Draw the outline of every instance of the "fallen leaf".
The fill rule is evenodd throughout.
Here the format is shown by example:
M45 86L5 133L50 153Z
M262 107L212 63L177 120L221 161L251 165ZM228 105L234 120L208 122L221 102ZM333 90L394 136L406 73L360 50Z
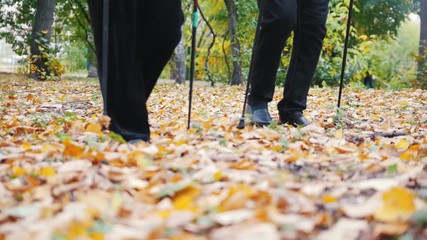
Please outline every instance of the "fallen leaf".
M328 240L337 239L354 240L359 239L360 235L364 232L368 231L369 229L369 225L367 221L359 220L355 220L343 218L341 218L333 227L328 230L321 232L317 238L315 239L320 240Z
M55 168L47 166L49 167L45 167L39 170L38 175L44 177L51 177L56 175L56 173Z
M409 148L410 144L411 143L407 140L403 138L401 139L395 144L395 148L401 150L405 150Z
M398 236L403 234L407 231L408 227L408 225L403 223L381 223L374 226L374 235L379 236Z
M262 223L257 224L253 224L239 225L229 227L225 227L221 228L215 230L210 234L209 239L214 240L261 240L259 239L266 240L280 240L280 236L278 231L276 227L272 224Z
M236 210L218 213L212 214L211 217L214 221L222 225L230 225L239 224L253 217L255 214L253 211L245 209L239 209L241 210Z
M416 211L416 207L414 201L416 196L412 192L404 188L398 187L394 187L388 191L383 193L382 198L383 202L383 206L379 210L375 212L374 216L376 220L387 222L405 221L409 219Z

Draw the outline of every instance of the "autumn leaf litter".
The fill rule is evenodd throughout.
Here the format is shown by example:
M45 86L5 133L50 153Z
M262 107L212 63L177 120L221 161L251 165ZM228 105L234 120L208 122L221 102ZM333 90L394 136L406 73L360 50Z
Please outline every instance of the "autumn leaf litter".
M248 127L244 130L235 129L241 113L243 87L196 87L195 92L192 129L186 130L188 87L169 84L159 84L149 101L150 122L153 133L151 143L126 144L118 135L102 132L103 118L99 119L101 102L97 83L88 81L35 82L14 76L2 76L0 99L0 239L246 239L373 239L390 236L404 236L422 239L427 237L425 227L427 215L427 92L419 90L388 91L353 89L345 91L344 109L336 114L336 89L311 89L306 115L314 124L304 128L295 128L274 124L264 128ZM275 106L280 97L280 89L270 107L274 118L278 119Z

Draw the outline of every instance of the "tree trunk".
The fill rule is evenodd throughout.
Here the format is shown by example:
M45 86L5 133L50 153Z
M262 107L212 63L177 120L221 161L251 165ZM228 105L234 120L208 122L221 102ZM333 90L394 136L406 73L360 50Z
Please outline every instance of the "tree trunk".
M420 58L418 60L417 83L418 87L425 89L427 89L427 68L426 66L427 56L426 52L427 48L427 0L420 0L420 10L419 14L421 21L421 30L419 48L419 54Z
M175 80L177 84L181 84L185 83L186 74L185 55L185 51L184 42L183 38L182 38L175 50L175 51L172 56L170 62L170 78Z
M87 50L88 51L87 54L88 72L88 78L99 78L98 69L99 71L97 63L96 51L95 51L89 46Z
M176 50L171 56L171 58L169 62L170 75L170 79L176 80L177 78L176 61Z
M91 78L98 78L98 69L97 67L92 64L94 63L90 63L89 66L88 72L88 76L86 77Z
M175 60L175 65L176 69L175 76L176 83L181 84L185 83L186 74L185 55L185 50L183 38L182 38L176 49Z
M228 22L230 33L230 37L232 53L233 61L233 72L232 76L231 85L238 85L242 83L242 68L240 60L241 58L241 51L240 42L238 36L238 29L237 12L237 8L234 0L224 0L227 8L228 16Z
M30 70L30 76L35 79L45 79L46 76L50 74L49 69L46 63L47 61L46 54L48 50L47 48L49 44L51 37L52 26L54 21L55 0L38 0L35 19L33 25L31 42L30 49L30 58L33 66Z

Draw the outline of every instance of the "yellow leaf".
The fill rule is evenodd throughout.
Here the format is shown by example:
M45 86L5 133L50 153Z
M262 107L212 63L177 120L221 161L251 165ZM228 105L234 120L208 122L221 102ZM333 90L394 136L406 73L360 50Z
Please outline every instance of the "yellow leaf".
M56 147L52 146L54 145L48 144L44 144L41 149L41 152L44 153L52 152L56 150Z
M171 211L169 210L163 210L165 211L161 211L157 213L158 216L162 218L167 218L171 215Z
M181 146L185 144L187 144L188 141L185 139L182 138L176 141L176 146Z
M58 100L63 101L65 101L66 97L66 95L61 95L63 96L59 96L58 99Z
M401 139L395 144L395 148L397 149L401 149L405 150L408 149L409 145L410 145L409 141L406 141L408 140L401 138L403 139Z
M383 206L374 214L375 219L380 221L389 222L405 221L409 219L416 211L416 207L414 201L415 197L412 192L404 188L399 187L395 187L388 191L383 194L382 198L383 202Z
M400 159L408 161L417 159L418 155L419 145L416 145L412 146L400 155Z
M238 185L233 186L229 188L228 196L224 200L221 205L221 211L227 211L239 209L244 207L248 200L256 193L252 188L253 187L244 184L240 184Z
M301 151L294 149L290 149L289 148L288 153L291 155L285 158L286 162L291 163L295 162L301 158L304 157L304 153Z
M20 147L25 150L29 150L30 149L32 145L30 143L26 142L25 142L23 143L22 143Z
M12 169L13 173L14 176L18 177L22 176L26 174L26 170L23 168L16 166L15 165Z
M56 174L56 172L54 168L49 166L47 167L43 167L45 168L40 169L38 175L44 177L48 177L55 176Z
M196 188L192 187L191 187L179 192L173 199L173 205L176 210L184 210L197 211L197 209L194 204L194 199L200 194L200 190Z
M323 196L322 198L324 203L333 203L338 201L338 199L330 195L323 195Z
M178 210L187 210L193 207L193 205L192 198L188 196L180 196L175 199L173 203L175 209Z
M97 232L95 233L91 233L88 235L90 239L95 240L104 240L105 238L104 234L102 233Z
M202 124L204 129L211 129L212 127L212 122L203 122Z
M217 181L221 180L223 176L222 172L221 171L217 171L214 175L214 180Z
M77 239L77 237L84 236L86 232L86 225L80 222L74 222L69 226L67 234L68 239Z
M344 134L342 129L340 129L335 132L335 137L341 139L344 137Z
M93 124L91 123L86 126L86 130L87 132L91 132L99 134L102 134L102 129L100 125L98 124Z
M111 204L111 208L116 212L119 211L119 210L122 205L124 201L122 197L119 193L115 193L117 194L114 194Z

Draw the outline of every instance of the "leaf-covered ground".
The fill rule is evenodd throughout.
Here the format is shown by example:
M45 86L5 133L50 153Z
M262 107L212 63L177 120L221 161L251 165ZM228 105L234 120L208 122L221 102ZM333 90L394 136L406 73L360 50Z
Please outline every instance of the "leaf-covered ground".
M121 142L119 136L101 132L101 101L97 82L86 81L34 82L15 75L0 75L0 239L172 239L254 240L297 239L346 240L351 239L427 239L427 91L415 90L390 91L351 89L345 91L344 110L336 113L336 89L312 89L306 115L314 124L302 129L272 124L269 128L256 128L249 126L244 131L236 129L242 106L244 88L240 87L197 87L195 91L193 128L186 131L187 103L187 87L160 83L149 101L149 106L153 136L150 144L141 143L134 145ZM280 88L270 109L277 120L275 104L280 96Z

